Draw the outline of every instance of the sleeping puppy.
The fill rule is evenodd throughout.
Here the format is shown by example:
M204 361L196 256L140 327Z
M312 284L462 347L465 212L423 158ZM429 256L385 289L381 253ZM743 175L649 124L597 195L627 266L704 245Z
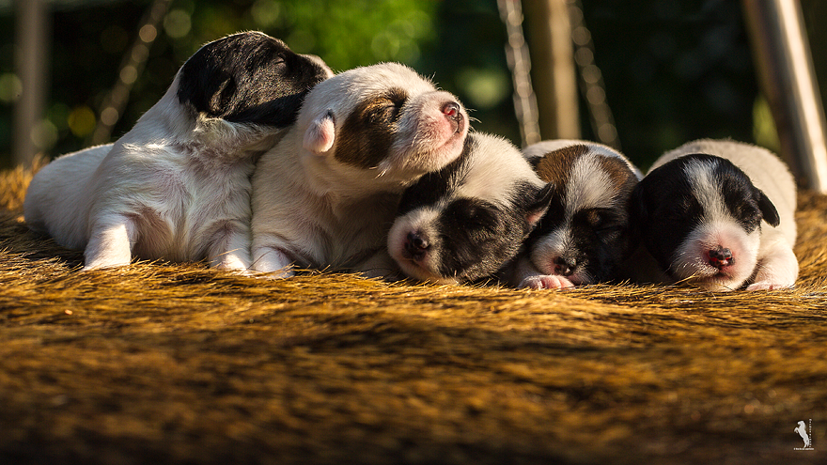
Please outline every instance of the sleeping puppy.
M115 143L91 148L60 157L39 171L28 188L24 206L25 219L31 229L48 233L65 248L85 248L85 270L128 265L132 257L181 261L208 259L213 267L245 271L249 266L250 177L257 156L274 144L285 128L294 122L306 91L332 74L327 66L316 57L295 54L282 42L261 33L251 32L228 36L203 46L180 68L166 94L138 120L135 126Z
M294 275L293 267L360 271L372 276L387 276L395 268L384 247L386 235L404 188L425 174L440 169L459 157L468 129L468 115L456 97L435 87L408 67L394 63L384 63L343 72L319 84L308 94L297 120L278 145L263 155L253 177L253 270L266 273L272 278Z
M688 143L660 157L633 193L632 215L645 249L656 261L664 282L684 280L709 290L724 291L739 289L748 283L747 290L787 288L793 286L798 274L798 263L792 249L796 238L794 215L796 204L796 189L794 181L786 166L772 153L762 148L732 141L701 140Z
M643 175L623 155L607 146L591 142L568 140L549 140L527 147L523 151L542 180L552 185L552 200L548 211L524 244L523 249L516 260L503 270L502 277L513 286L538 289L549 289L570 287L613 279L617 267L629 253L632 246L627 206L632 190Z
M515 146L500 137L472 132L466 140L464 151L458 159L438 172L426 175L405 191L401 200L398 215L388 235L388 251L406 275L424 281L451 283L472 281L492 274L517 253L521 244L546 210L551 199L551 188L545 186Z

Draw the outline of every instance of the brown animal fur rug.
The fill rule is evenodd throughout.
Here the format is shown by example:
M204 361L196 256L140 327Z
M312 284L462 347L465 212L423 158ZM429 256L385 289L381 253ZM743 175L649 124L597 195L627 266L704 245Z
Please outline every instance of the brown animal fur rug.
M0 177L0 330L0 464L219 464L242 463L281 464L361 463L372 464L804 464L827 463L827 197L805 192L800 195L798 255L802 273L797 288L789 291L712 293L686 287L594 286L564 292L512 290L496 286L442 286L374 281L347 274L317 273L279 281L258 280L210 270L202 264L141 263L121 270L81 273L82 253L59 248L49 239L28 232L19 210L30 173L18 169ZM812 450L801 450L804 441L793 430L801 420L812 430Z

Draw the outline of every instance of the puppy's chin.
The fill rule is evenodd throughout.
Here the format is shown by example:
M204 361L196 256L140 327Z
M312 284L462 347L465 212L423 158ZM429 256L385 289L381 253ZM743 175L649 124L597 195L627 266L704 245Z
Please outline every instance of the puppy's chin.
M460 280L455 278L449 278L438 275L432 270L411 259L406 259L402 257L393 256L394 259L406 275L419 281L437 284L456 284L460 283Z
M691 232L675 252L673 261L668 272L673 279L686 282L713 291L727 291L739 289L753 273L756 265L760 238L760 229L749 235L739 226L729 222L702 225ZM709 263L708 251L717 246L728 248L732 254L732 264L719 268Z

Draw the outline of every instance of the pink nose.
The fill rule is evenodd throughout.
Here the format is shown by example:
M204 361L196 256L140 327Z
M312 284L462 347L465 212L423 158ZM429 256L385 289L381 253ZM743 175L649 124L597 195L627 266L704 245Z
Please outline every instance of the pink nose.
M463 126L463 117L460 106L455 102L448 102L443 105L441 109L442 113L451 124L455 132L459 132Z
M733 256L731 250L727 248L721 246L717 246L708 251L708 260L711 265L719 269L727 266L731 265L733 260Z

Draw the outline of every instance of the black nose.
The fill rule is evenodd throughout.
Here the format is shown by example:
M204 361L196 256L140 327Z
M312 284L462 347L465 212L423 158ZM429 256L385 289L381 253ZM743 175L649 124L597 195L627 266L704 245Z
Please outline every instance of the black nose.
M404 245L405 251L415 260L421 260L430 246L426 236L418 232L409 232Z
M572 274L577 265L576 259L571 258L557 257L552 261L555 265L555 274L564 276L568 276Z
M713 266L720 268L730 265L732 261L733 257L731 250L727 248L720 246L716 246L708 251L709 259L709 263Z
M447 119L455 124L458 129L463 118L459 104L455 102L449 102L444 104L441 110Z

